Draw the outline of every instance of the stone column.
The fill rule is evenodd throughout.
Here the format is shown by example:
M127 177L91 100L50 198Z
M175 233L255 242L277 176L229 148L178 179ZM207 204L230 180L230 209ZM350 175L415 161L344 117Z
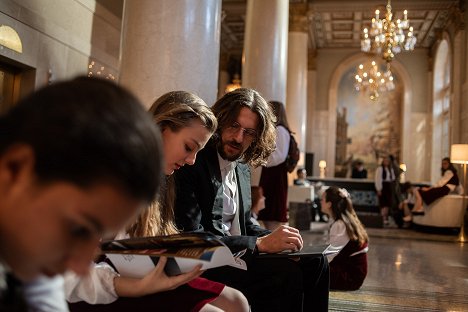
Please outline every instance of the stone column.
M255 89L268 101L276 100L285 103L286 99L287 57L287 53L289 2L288 0L247 0L246 20L245 25L244 45L242 75L242 86ZM251 183L255 186L259 184L261 173L261 167L252 170L252 179Z
M226 86L231 82L228 70L228 64L229 58L227 54L223 54L220 57L219 64L219 68L218 89L218 94L217 98L218 98L222 97L225 93Z
M289 0L247 0L247 7L245 27L242 79L242 86L252 88L260 92L268 102L273 100L286 102L287 55Z
M316 139L319 132L317 130L317 124L316 101L317 70L316 69L316 50L309 50L308 55L308 67L307 90L307 115L306 138L306 153L314 153L314 160L312 166L312 171L307 173L310 175L318 175L319 171L318 162L320 161L318 152L323 148L318 144Z
M137 1L125 1L123 17L121 65L119 83L132 91L142 100L145 106L149 107L156 98L169 91L178 90L190 91L198 95L210 105L214 103L217 97L218 69L220 42L221 0L205 0L201 6L197 1L187 0L139 0Z
M290 128L296 133L295 137L298 142L298 145L301 152L301 158L297 166L303 166L305 161L306 132L307 118L307 92L308 58L308 20L305 14L305 9L292 15L290 19L289 28L288 51L287 91L286 111Z

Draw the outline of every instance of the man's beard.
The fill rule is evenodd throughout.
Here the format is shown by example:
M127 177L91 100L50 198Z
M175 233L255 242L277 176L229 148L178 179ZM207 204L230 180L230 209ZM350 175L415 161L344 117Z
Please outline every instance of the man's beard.
M242 150L242 144L238 143L234 141L226 142L222 142L224 141L220 140L217 147L218 151L218 152L222 158L228 161L235 161L239 159L242 155L243 151ZM240 151L236 154L232 154L228 155L225 151L225 146L230 145L238 149Z

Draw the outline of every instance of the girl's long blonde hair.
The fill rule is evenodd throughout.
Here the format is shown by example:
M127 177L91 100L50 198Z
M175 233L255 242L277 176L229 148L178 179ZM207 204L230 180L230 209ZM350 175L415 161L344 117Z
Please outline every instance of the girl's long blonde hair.
M212 135L217 127L217 122L215 117L211 110L202 99L191 93L184 91L173 91L163 95L154 102L149 111L162 131L167 128L174 132L178 132L183 128L191 126L194 120L200 121ZM159 197L145 211L140 214L138 218L132 225L127 228L127 233L132 237L138 237L175 234L178 231L174 223L174 214L173 210L175 193L174 180L172 176L166 176L162 184Z

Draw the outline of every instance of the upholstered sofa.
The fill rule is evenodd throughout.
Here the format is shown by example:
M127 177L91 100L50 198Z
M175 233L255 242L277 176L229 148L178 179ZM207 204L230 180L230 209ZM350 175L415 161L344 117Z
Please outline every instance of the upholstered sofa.
M459 195L447 195L428 205L424 205L424 215L413 215L413 223L417 225L428 226L452 228L456 228L461 227L463 206L463 196ZM468 204L468 197L465 201L466 204Z

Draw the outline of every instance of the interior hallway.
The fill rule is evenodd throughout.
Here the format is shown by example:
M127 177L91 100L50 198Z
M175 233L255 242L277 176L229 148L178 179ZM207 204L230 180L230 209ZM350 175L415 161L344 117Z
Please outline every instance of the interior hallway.
M447 235L433 234L407 229L389 229L367 228L370 237L368 259L369 264L367 277L360 290L344 292L332 291L330 297L329 311L433 311L468 311L468 244L463 244L456 242L458 235ZM312 230L301 232L307 245L325 241L327 225L323 223L312 223Z

